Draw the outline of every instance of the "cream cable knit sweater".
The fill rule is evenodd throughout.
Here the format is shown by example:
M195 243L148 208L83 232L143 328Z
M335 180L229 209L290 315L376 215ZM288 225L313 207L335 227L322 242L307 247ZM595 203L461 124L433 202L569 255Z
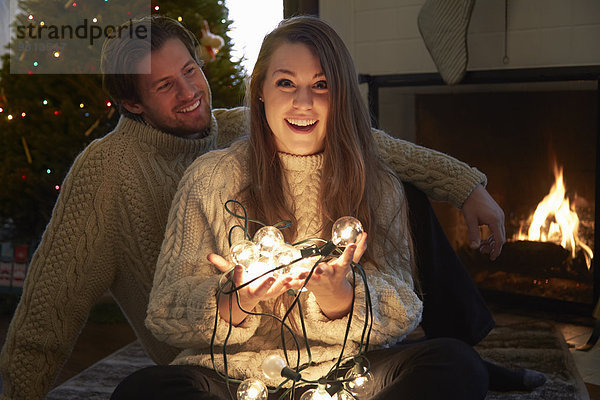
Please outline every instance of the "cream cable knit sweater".
M65 180L51 220L31 263L21 300L13 319L0 358L0 371L3 382L3 394L0 399L42 399L51 388L62 366L70 354L92 306L98 297L108 289L119 303L147 352L156 363L169 363L179 351L156 340L143 325L150 290L170 205L183 172L196 157L215 146L223 147L245 132L245 109L239 108L231 110L213 110L218 126L214 124L209 137L198 141L181 139L158 131L123 117L113 132L89 145L77 158ZM435 199L446 200L459 207L478 183L485 183L485 175L450 157L388 136L384 132L374 131L384 159L391 165L402 180L411 182Z
M185 350L174 360L173 364L194 364L212 368L209 343L214 329L217 289L220 273L205 257L212 252L223 255L229 254L228 230L239 221L226 212L223 205L229 199L236 199L236 194L248 184L247 165L248 142L244 140L233 144L230 149L212 152L196 160L183 177L173 202L151 294L146 325L161 340ZM396 343L417 326L421 319L422 303L414 292L406 244L396 251L390 243L407 243L395 216L404 199L402 185L391 181L381 183L386 192L376 212L376 217L385 230L390 225L387 238L376 238L374 252L381 271L369 263L364 266L371 294L374 321L370 344L372 349ZM229 376L239 379L254 377L262 379L261 364L266 356L277 353L281 355L280 325L273 319L265 316L249 316L238 326L232 328L227 344ZM286 194L288 203L293 205L298 223L298 240L317 237L329 239L331 234L318 231L322 221L318 211L318 195L323 154L305 157L279 154L291 192ZM326 375L340 354L348 317L331 321L320 310L313 295L307 291L302 297L307 333L311 345L312 361L318 364L302 372L303 378L315 380ZM364 288L362 282L357 285L357 296L345 356L356 355L363 330L365 314ZM222 345L230 325L219 318L215 350L217 368L223 373ZM270 313L274 306L274 300L260 302L255 311ZM291 341L287 340L289 354L294 362L296 355ZM241 230L235 230L233 242L242 239ZM278 379L267 383L276 386L282 382ZM303 350L300 363L308 362ZM301 333L297 332L299 342L303 341Z

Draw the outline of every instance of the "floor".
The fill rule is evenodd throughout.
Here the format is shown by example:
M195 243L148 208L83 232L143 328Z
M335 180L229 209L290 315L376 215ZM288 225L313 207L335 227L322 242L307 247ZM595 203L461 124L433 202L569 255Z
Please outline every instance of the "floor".
M557 315L551 312L544 312L525 310L517 310L511 307L495 304L489 304L489 300L488 302L497 324L512 323L522 320L549 320L553 322L561 332L570 348L570 351L574 359L580 374L587 387L591 400L600 400L600 340L590 351L579 351L576 348L586 343L592 332L594 322L592 318L588 317Z
M499 306L491 305L490 307L498 324L515 322L525 319L536 319L553 320L561 331L567 342L572 346L571 351L583 379L586 384L591 400L600 400L600 343L588 352L579 351L574 348L585 343L592 331L591 318L573 321L565 323L565 318L555 318L550 314L540 314L532 315L531 313L508 309ZM89 321L84 328L77 342L71 357L67 362L56 383L58 385L135 339L135 335L126 322L110 323L102 323ZM10 315L0 315L0 342L3 343L10 320Z
M588 351L580 351L575 348L585 344L592 331L591 327L566 324L559 325L567 343L571 346L571 352L582 378L586 384L592 400L600 400L600 344L596 344L595 347Z

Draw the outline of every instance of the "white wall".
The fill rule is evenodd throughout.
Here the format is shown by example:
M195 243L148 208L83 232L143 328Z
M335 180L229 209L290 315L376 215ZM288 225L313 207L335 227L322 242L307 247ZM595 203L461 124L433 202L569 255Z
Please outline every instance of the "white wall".
M467 39L469 54L468 70L508 69L592 65L600 65L600 0L508 0L508 63L503 63L504 53L504 14L505 0L477 0L472 13ZM392 74L437 72L436 68L418 30L417 16L425 0L319 0L319 16L330 23L342 37L353 56L359 73L370 74ZM391 134L414 141L415 132L414 119L414 96L404 88L383 88L379 90L380 126Z
M504 0L477 0L471 17L467 40L469 51L468 70L585 65L600 65L600 0L508 0L508 55L511 62L503 64L504 50ZM435 72L436 68L422 40L417 25L417 15L425 0L319 0L320 16L333 25L343 38L353 55L359 72L373 74Z

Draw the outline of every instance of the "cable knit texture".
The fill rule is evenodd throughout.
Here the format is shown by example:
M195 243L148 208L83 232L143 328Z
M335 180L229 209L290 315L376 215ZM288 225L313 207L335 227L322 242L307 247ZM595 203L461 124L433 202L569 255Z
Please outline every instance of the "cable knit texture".
M109 289L121 307L150 357L159 364L169 363L179 351L156 339L143 325L156 263L163 237L170 205L184 170L197 156L214 147L225 147L246 132L247 112L243 107L230 110L217 109L212 112L216 120L208 137L200 140L188 140L172 136L123 117L114 131L90 144L77 158L65 179L50 222L34 255L26 280L22 297L11 324L0 358L0 371L3 382L3 394L0 399L42 399L53 386L62 366L70 354L92 306L98 297ZM374 132L382 154L401 179L411 182L433 198L451 200L459 207L477 183L482 183L481 174L450 157L392 138L381 132Z
M248 184L248 141L238 141L227 150L211 152L196 160L183 177L172 207L151 293L146 325L159 339L178 347L187 348L174 360L173 364L192 364L213 368L210 351L211 335L215 332L215 368L224 373L223 345L227 336L227 374L238 379L253 377L264 379L260 365L269 354L282 354L279 322L268 316L249 315L239 326L233 327L217 316L217 290L220 272L205 259L209 253L229 254L228 233L230 228L240 222L225 211L224 204L228 199L235 199L240 190ZM378 222L389 229L385 238L376 238L375 256L380 270L368 263L364 265L371 295L374 322L370 340L371 348L385 347L402 339L419 324L423 305L414 291L410 270L407 241L395 216L405 198L401 184L391 178L381 186L385 193L376 211ZM298 240L318 237L329 240L331 234L318 231L322 224L318 204L318 195L323 155L297 156L280 153L284 174L289 182L286 201L293 206L298 223ZM348 319L329 320L320 310L313 295L308 291L301 297L314 365L301 372L304 379L316 379L325 376L340 354ZM356 355L363 331L365 316L365 288L360 282L357 286L357 293L345 356ZM257 308L264 312L273 313L275 300L261 301ZM243 239L241 230L234 230L232 242ZM291 365L295 365L297 352L292 350L288 353ZM303 350L299 363L308 362L307 353ZM276 387L281 380L272 380L267 383ZM288 349L293 349L292 341L287 339ZM296 331L302 343L302 334ZM398 245L399 251L390 244Z
M197 156L215 148L217 137L217 121L213 118L210 134L202 139L190 140L163 133L141 123L122 117L114 131L103 138L93 142L76 159L64 182L50 222L30 266L22 297L10 327L0 360L3 383L4 399L41 399L52 387L60 369L69 355L92 305L106 290L110 290L120 305L148 354L158 363L169 363L178 351L156 340L143 324L151 285L170 206L180 178L187 167ZM219 139L220 145L228 145L232 138L241 136L244 131L245 110L240 108L229 111L217 110L214 115L227 120L228 129Z
M383 160L388 163L403 181L412 183L434 200L449 202L460 209L466 199L478 184L486 186L487 182L486 176L475 168L472 168L450 156L418 145L389 136L385 132L373 129L373 134Z

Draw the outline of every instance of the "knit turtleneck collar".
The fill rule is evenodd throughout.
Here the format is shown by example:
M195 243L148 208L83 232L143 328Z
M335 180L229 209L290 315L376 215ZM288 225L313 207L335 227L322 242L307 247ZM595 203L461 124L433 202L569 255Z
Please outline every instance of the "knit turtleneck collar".
M190 152L194 154L199 154L215 148L218 130L218 126L215 117L211 115L211 124L209 133L204 138L191 139L180 137L166 133L141 122L139 122L125 116L121 116L115 130L124 132L129 135L137 137L140 142L144 142L157 149L159 153L167 155L172 154L186 154Z
M311 171L318 170L322 168L324 156L322 152L317 154L311 155L295 155L282 152L278 152L279 158L284 169L292 171Z

